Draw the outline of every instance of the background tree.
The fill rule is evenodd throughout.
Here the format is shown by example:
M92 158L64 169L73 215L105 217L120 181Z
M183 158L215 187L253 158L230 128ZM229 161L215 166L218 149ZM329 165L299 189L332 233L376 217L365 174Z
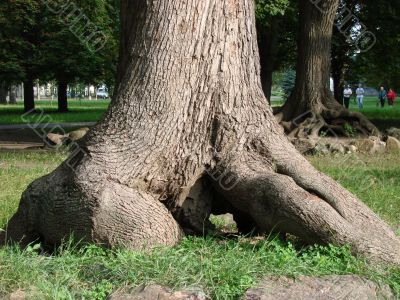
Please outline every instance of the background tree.
M0 34L0 82L4 82L7 91L12 83L23 81L25 86L24 95L25 110L28 111L34 109L34 102L33 81L39 69L39 49L41 34L40 26L38 26L38 20L40 20L40 6L38 2L33 0L25 1L19 0L13 1L5 0L0 3L0 25L1 29Z
M315 3L307 0L299 0L299 13L300 23L298 37L298 54L296 72L296 82L294 90L283 106L276 111L277 117L289 135L301 137L318 136L321 131L332 132L343 135L348 135L344 129L344 124L350 124L355 130L364 135L379 134L378 129L360 113L349 112L335 100L330 90L330 71L332 32L339 1L335 0L328 0Z
M6 0L1 2L0 7L0 15L1 29L0 46L1 50L0 59L0 76L4 77L7 84L7 90L12 82L18 82L22 80L24 83L24 111L32 111L34 108L34 80L38 78L42 68L42 44L45 28L43 25L43 4L39 1L32 0L26 1L18 0L14 1Z
M270 101L273 81L273 72L277 71L294 64L295 60L296 47L295 30L297 18L296 2L287 0L258 0L256 3L256 16L258 43L260 55L261 71L261 79L263 90L269 102Z
M88 84L107 81L110 75L108 73L116 71L111 66L116 65L117 47L115 32L115 1L84 0L74 2L75 8L79 9L79 13L71 14L72 9L65 8L65 11L59 14L55 14L51 10L46 10L46 22L45 27L51 29L47 31L43 46L47 49L43 59L48 78L52 78L56 79L58 87L58 111L63 112L68 111L67 94L67 90L68 84L79 82ZM101 32L105 39L105 43L100 50L94 49L92 45L86 41L94 32ZM79 16L83 14L87 19ZM55 5L59 2L55 0Z
M25 243L40 238L44 243L57 244L72 232L78 240L93 241L106 246L121 245L135 248L158 245L172 245L178 242L184 233L204 234L210 226L208 219L211 213L231 212L243 224L252 225L260 232L279 231L295 234L307 242L330 243L350 246L354 253L365 255L372 260L400 265L400 240L386 223L382 221L364 204L329 177L315 170L307 160L297 152L275 120L261 87L253 1L167 1L139 1L123 0L121 4L121 53L118 71L118 90L105 116L89 133L69 159L50 174L33 182L23 194L18 211L13 217L1 237Z
M376 35L376 44L368 51L356 56L354 62L351 66L354 74L360 74L369 83L377 88L382 84L400 91L400 58L398 54L398 48L400 37L400 33L393 24L399 24L400 20L400 3L397 1L387 1L389 0L380 1L362 0L360 11L361 17L368 29Z

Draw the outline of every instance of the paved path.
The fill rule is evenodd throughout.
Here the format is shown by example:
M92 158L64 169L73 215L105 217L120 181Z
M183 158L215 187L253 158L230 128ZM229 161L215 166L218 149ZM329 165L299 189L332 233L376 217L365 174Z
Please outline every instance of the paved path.
M20 143L4 142L0 141L0 150L16 150L39 149L43 147L44 147L44 143L26 142Z
M23 129L42 128L54 128L59 127L66 128L87 127L95 126L96 122L70 122L68 123L48 123L28 124L18 124L4 125L0 125L0 130L14 130Z

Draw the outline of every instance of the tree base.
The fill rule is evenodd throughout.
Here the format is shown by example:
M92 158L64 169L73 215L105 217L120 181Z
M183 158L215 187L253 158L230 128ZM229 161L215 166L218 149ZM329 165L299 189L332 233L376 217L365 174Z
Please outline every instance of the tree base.
M23 195L18 211L11 220L2 236L3 243L10 240L24 245L38 239L48 244L57 245L67 236L71 234L79 240L96 243L108 247L121 246L138 249L163 245L174 246L186 234L205 235L212 226L209 220L210 214L232 213L241 233L289 233L298 237L307 243L349 245L354 254L366 257L373 261L400 265L400 242L389 226L378 218L367 206L329 177L315 170L306 159L296 152L288 140L280 138L279 146L270 147L261 140L253 140L251 150L233 153L222 158L213 171L204 172L187 191L178 196L183 200L171 205L150 192L138 187L130 187L98 174L70 169L65 163L52 173L32 183ZM224 184L214 174L228 174L231 179L231 185ZM91 178L86 174L93 174Z
M278 121L283 127L288 137L293 138L316 138L319 136L328 136L351 137L357 136L362 137L375 136L380 137L381 135L380 131L362 114L358 112L351 112L339 106L339 108L331 109L323 109L321 112L317 113L310 111L307 112L295 117L289 121L284 121L284 116L281 108L276 111L275 116Z

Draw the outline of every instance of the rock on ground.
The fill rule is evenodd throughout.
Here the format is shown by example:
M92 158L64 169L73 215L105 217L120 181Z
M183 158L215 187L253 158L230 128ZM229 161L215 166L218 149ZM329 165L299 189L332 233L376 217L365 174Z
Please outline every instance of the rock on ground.
M386 143L382 141L377 137L375 137L371 136L370 138L364 139L354 140L354 144L361 153L370 154L381 153L385 152L386 147Z
M390 136L391 136L397 139L398 140L400 140L400 128L399 128L392 127L386 131L387 135Z
M48 133L46 137L46 143L50 146L59 146L63 144L63 139L66 137L63 135L52 133Z
M386 142L386 150L389 152L399 152L400 150L400 141L394 137L389 136Z
M204 292L198 290L196 291L177 291L173 292L168 288L162 286L156 285L149 285L151 286L137 288L130 292L115 292L108 296L107 300L169 300L205 300L210 299L205 296Z
M89 130L88 126L77 130L73 131L68 134L69 139L72 141L76 141L81 139L86 135Z
M245 300L326 300L342 300L346 299L350 300L355 299L359 300L390 299L395 299L394 294L388 286L380 286L373 282L354 275L332 275L320 277L302 276L296 279L280 276L276 276L267 278L260 283L258 287L248 290L243 298Z

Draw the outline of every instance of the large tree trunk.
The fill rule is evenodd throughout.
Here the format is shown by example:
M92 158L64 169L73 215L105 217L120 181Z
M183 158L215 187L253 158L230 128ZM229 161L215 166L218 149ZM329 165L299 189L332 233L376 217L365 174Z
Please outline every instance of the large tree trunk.
M58 111L61 112L68 112L68 111L67 90L68 86L67 82L63 80L59 80L58 83Z
M4 82L1 82L0 85L0 104L7 104L7 88Z
M379 130L361 114L356 112L351 112L346 109L335 100L330 89L330 70L332 31L339 0L328 0L315 2L307 0L299 0L299 19L300 27L298 39L298 55L296 71L296 82L294 90L284 105L275 111L277 119L283 126L288 135L298 137L316 136L322 131L345 135L344 124L348 123L362 135L379 135Z
M34 97L34 83L33 79L28 79L24 81L24 112L33 112L35 108Z
M135 248L177 244L184 233L204 234L211 226L208 220L210 213L233 212L242 229L253 224L259 232L268 232L272 229L295 234L309 242L332 243L339 245L349 244L355 253L364 255L374 260L400 264L400 242L391 229L366 206L332 179L315 170L293 147L276 121L262 91L256 35L253 0L216 1L212 0L198 1L139 1L123 0L122 5L122 54L119 67L120 85L106 115L89 133L69 159L50 174L32 183L24 193L18 210L9 223L2 237L26 243L40 237L45 243L56 244L72 232L76 238L109 246L122 245Z

